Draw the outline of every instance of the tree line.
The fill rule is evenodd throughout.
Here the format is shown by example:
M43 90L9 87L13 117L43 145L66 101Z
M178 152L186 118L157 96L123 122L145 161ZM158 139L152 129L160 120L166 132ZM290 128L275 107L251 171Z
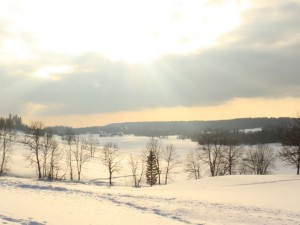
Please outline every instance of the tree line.
M185 168L191 178L199 179L201 176L200 170L202 165L206 165L209 169L209 175L213 177L214 176L238 174L255 174L260 175L269 174L270 170L274 168L276 159L282 161L286 164L295 168L298 176L300 172L300 118L293 118L286 127L281 127L278 131L278 136L282 146L278 153L275 152L273 148L268 145L262 144L247 146L241 144L240 135L238 132L231 132L218 129L205 129L198 137L199 147L195 150L191 151L187 156Z
M213 177L216 176L243 174L251 174L262 175L267 174L275 167L276 153L269 145L244 146L239 144L237 137L226 135L229 133L216 129L206 129L201 135L199 139L199 147L195 150L191 151L187 156L185 168L189 175L189 177L197 179L201 178L201 166L203 165L207 166L209 175Z
M136 136L143 136L152 137L176 135L183 137L190 138L194 141L197 141L200 134L207 128L227 130L234 130L239 133L239 139L240 143L253 145L256 144L263 144L280 142L279 130L287 124L291 122L292 118L240 118L240 119L209 121L180 121L158 122L132 122L111 124L104 126L96 126L90 127L74 128L73 131L76 135L90 133L96 134L103 133L111 134L116 133L132 134ZM56 135L63 135L65 130L68 127L61 126L51 127ZM262 128L262 131L244 133L242 129L250 129L252 128Z

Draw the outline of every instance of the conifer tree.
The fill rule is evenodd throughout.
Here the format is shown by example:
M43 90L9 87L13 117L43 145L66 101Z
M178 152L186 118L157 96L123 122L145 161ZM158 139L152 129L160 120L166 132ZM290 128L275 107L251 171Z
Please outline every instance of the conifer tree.
M149 155L147 157L147 163L146 178L147 184L149 184L151 186L155 185L157 182L158 173L157 164L157 160L154 152L153 151L149 151Z

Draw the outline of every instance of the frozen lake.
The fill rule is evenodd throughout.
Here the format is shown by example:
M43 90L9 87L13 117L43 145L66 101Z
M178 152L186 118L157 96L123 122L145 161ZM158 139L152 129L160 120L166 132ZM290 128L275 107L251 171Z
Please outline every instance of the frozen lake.
M139 153L146 149L145 148L145 147L150 138L148 137L140 136L126 135L128 136L110 137L99 137L100 144L103 146L108 142L112 142L117 144L122 152L131 153ZM177 139L177 136L170 136L167 138L161 139L161 143L162 142L164 146L169 144L173 144L175 146L176 150L180 155L185 154L191 150L196 148L199 145L195 142L193 142L189 139L181 140L183 139Z

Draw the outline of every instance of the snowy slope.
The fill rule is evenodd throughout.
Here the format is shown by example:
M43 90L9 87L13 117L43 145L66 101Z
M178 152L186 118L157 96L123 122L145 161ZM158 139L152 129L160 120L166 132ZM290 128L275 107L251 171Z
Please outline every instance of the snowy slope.
M126 187L109 187L80 183L36 181L32 179L5 177L0 178L1 199L0 204L0 224L6 224L124 224L134 225L139 224L162 224L166 225L187 224L290 224L300 224L300 211L299 206L300 198L298 193L300 188L300 178L296 176L278 175L270 176L231 176L211 178L206 178L196 181L184 181L164 186L138 188Z

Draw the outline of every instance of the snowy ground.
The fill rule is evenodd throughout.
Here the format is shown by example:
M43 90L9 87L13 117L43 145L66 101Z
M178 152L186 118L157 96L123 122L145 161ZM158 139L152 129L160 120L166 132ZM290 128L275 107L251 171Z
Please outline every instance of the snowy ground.
M228 176L211 178L207 177L197 181L191 180L186 180L186 174L182 173L182 168L178 168L179 174L173 175L174 180L172 184L151 187L133 188L129 177L117 179L116 186L109 188L105 179L106 172L100 164L99 159L91 159L85 166L82 183L65 181L59 182L38 181L35 177L35 171L24 160L24 148L20 145L16 149L11 157L10 173L6 176L0 178L0 224L30 224L35 225L58 224L76 224L80 225L91 224L103 224L154 225L159 224L166 225L189 224L197 225L236 224L254 224L279 225L300 224L300 197L299 193L300 187L300 177L293 175L296 170L278 165L277 170L272 171L274 175L262 176ZM117 137L110 139L103 139L101 144L110 141L116 142L123 153L138 153L143 149L149 138L143 137ZM173 137L165 140L165 144L173 143L182 157L190 150L196 147L196 144L187 140L178 140ZM124 168L120 176L127 174ZM272 147L279 148L278 144Z
M33 224L37 225L44 224L128 224L132 225L139 224L147 225L160 224L168 225L185 224L271 224L293 225L300 224L299 194L300 180L298 176L278 175L270 176L232 176L212 178L206 178L196 181L184 181L164 186L147 187L141 188L96 186L98 185L61 182L53 182L37 181L32 179L5 177L0 178L1 199L0 204L0 224Z

